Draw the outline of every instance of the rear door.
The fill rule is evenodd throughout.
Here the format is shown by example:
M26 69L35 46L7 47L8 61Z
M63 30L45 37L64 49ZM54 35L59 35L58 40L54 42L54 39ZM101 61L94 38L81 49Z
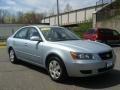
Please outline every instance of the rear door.
M119 40L119 33L117 31L109 29L100 29L99 32L101 33L99 33L102 40L104 41L115 40Z
M23 28L17 32L14 37L13 45L15 45L13 47L15 51L18 58L22 59L26 59L27 58L26 55L27 55L26 52L26 42L27 40L26 39L28 31L28 28Z

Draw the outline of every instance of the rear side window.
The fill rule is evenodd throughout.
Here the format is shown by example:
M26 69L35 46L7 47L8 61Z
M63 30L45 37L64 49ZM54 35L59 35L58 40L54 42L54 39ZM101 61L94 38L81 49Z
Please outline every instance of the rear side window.
M117 31L109 29L100 29L99 31L102 35L111 36L118 36L119 34Z
M22 29L15 34L14 38L25 39L26 39L28 30L27 28L24 28Z
M96 30L94 29L90 29L85 33L88 34L96 34Z

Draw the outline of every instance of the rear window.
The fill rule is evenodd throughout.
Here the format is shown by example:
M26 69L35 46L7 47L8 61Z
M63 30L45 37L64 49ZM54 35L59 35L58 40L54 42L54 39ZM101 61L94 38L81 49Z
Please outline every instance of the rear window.
M85 33L88 34L96 34L96 30L94 29L90 29Z
M116 30L106 29L100 29L99 31L102 35L113 36L118 36L119 34Z

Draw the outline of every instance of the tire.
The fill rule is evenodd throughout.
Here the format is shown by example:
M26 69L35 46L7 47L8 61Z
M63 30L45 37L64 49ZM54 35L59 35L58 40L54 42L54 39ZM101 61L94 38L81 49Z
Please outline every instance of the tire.
M10 49L9 52L9 59L11 63L16 64L18 63L18 60L13 49Z
M59 57L52 56L54 57L50 57L48 61L49 61L47 64L47 68L50 76L52 80L59 82L60 82L66 79L67 78L67 74L65 66L61 59L57 58Z

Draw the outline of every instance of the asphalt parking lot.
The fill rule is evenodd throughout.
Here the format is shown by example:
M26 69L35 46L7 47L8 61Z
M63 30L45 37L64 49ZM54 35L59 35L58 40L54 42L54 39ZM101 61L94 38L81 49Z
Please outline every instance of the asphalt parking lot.
M87 78L70 78L66 81L62 83L57 83L51 80L49 76L48 76L46 71L43 69L27 63L21 62L20 64L16 65L10 63L8 57L7 51L6 48L1 48L0 51L0 90L91 90L95 89L114 90L120 90L120 47L116 47L118 46L114 47L113 47L115 52L117 56L117 59L115 69L110 73L98 76Z

